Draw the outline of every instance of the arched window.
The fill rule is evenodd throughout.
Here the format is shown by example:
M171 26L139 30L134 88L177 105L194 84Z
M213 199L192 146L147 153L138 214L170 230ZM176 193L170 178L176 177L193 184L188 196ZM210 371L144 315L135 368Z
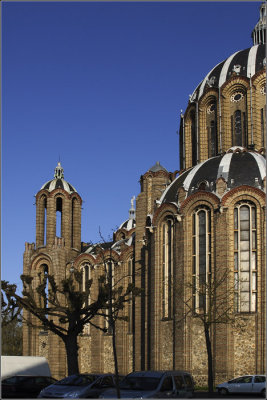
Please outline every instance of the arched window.
M261 146L264 147L265 147L266 128L266 127L265 119L266 113L263 108L261 108L260 112L261 116L260 114L261 124Z
M162 230L162 283L163 287L162 294L162 318L172 318L172 312L173 286L172 282L173 278L173 220L169 219L163 223Z
M194 308L196 312L206 311L208 306L207 290L211 277L211 213L209 208L203 206L198 208L193 215L193 250L192 254L193 258L193 294Z
M82 276L82 289L85 293L88 289L88 286L91 279L91 266L89 263L85 263L81 266ZM85 307L87 307L90 305L91 297L90 293L89 293L85 300ZM84 328L84 333L89 334L90 332L90 324L88 323Z
M114 261L111 259L110 259L105 262L106 276L106 283L108 286L110 291L114 289L115 280L114 277ZM111 314L113 310L110 310L109 305L109 299L107 304L108 308L105 311L106 316L104 319L104 329L105 327L107 329L107 333L110 334L112 333L112 328L110 324L110 318L112 318L112 316Z
M37 222L36 226L37 240L37 246L45 246L46 244L47 223L47 199L46 195L42 195L38 202L37 203L37 218L36 222Z
M56 200L56 236L58 237L62 237L62 202L63 204L62 199L61 197L57 197Z
M256 208L254 204L250 202L241 202L236 205L234 211L234 265L235 287L235 308L236 312L256 312L257 306L257 241L256 212Z
M207 120L208 140L208 147L209 157L217 156L218 152L218 147L217 126L217 115L216 102L214 99L209 105L207 108Z
M236 91L232 94L230 98L231 106L231 120L232 142L232 146L240 146L247 147L248 140L247 135L247 112L246 114L247 106L247 100L246 95L244 91L240 89Z
M242 125L241 116L241 112L240 110L236 110L234 114L234 145L238 146L242 146Z
M215 120L212 120L210 123L210 136L209 145L210 143L209 150L210 150L209 153L210 153L209 156L211 157L216 156L217 152L217 128Z
M190 115L191 119L191 134L192 152L192 165L196 165L197 163L197 141L196 122L196 115L194 111L192 111Z
M48 276L49 271L48 269L48 265L46 264L42 264L39 269L40 273L41 283L45 284L45 297L42 296L41 301L43 304L44 309L47 310L48 304L48 296L49 292L48 291L49 287ZM46 311L45 314L45 315L47 319L48 315Z
M131 333L133 332L133 306L132 294L130 294L130 298L128 304L128 314L127 312L128 320L128 332ZM132 284L133 282L133 258L130 258L127 263L128 269L128 280L129 284Z

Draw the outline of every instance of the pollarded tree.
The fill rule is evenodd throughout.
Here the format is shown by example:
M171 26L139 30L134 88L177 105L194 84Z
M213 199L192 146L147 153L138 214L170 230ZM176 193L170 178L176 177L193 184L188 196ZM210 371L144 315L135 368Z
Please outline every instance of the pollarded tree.
M113 318L117 317L119 310L123 310L123 306L128 300L131 294L136 292L133 286L129 284L124 291L121 286L109 288L105 267L102 274L98 278L98 287L97 296L95 300L91 298L90 293L93 279L86 281L84 288L83 283L83 273L71 267L69 275L58 283L56 283L54 276L49 274L38 274L39 281L36 285L32 276L28 275L21 275L23 286L22 296L16 293L16 285L2 280L2 290L5 294L7 302L5 307L17 307L28 312L39 320L40 324L31 323L24 318L25 322L31 326L48 330L60 337L64 343L67 357L68 375L79 373L78 358L78 335L82 333L84 328L88 323L96 328L106 332L107 328L103 328L95 324L93 320L95 316L107 317L105 310L109 309L110 305L110 299L112 299ZM91 299L88 305L89 295Z
M13 356L22 355L22 319L21 310L14 301L8 302L1 290L1 337L2 345L1 347L2 351L2 355L6 355Z
M108 297L104 289L102 291L102 285L99 285L98 298L88 306L86 300L89 297L92 280L88 281L84 290L82 290L82 272L74 270L69 276L62 280L57 284L53 275L45 274L46 275L38 274L39 281L36 287L33 286L33 277L29 275L21 275L23 286L22 296L16 293L16 285L2 280L2 289L5 293L8 304L15 304L19 307L27 311L34 316L40 321L40 325L30 325L49 330L60 337L64 343L67 357L68 375L79 373L78 358L78 335L82 333L84 326L89 323L101 329L93 323L92 319L97 315L108 301Z

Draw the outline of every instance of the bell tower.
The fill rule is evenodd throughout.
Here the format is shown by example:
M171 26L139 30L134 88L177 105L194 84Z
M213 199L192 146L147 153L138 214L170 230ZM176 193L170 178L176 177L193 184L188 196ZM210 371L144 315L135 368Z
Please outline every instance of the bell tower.
M44 247L51 248L54 244L58 238L66 248L80 251L81 239L81 210L82 200L75 188L64 179L64 171L59 161L54 171L54 178L43 185L36 196L36 249Z
M52 274L58 284L66 277L67 267L81 253L81 212L82 200L74 187L64 179L64 171L59 161L54 171L54 178L43 185L36 195L36 243L25 243L25 250L23 260L23 273L33 276L33 288L37 287L40 274ZM44 356L48 359L51 370L53 376L59 378L66 375L65 351L63 341L51 332L38 327L38 323L37 318L24 311L25 318L32 322L33 326L23 325L23 355ZM53 349L52 353L48 349Z

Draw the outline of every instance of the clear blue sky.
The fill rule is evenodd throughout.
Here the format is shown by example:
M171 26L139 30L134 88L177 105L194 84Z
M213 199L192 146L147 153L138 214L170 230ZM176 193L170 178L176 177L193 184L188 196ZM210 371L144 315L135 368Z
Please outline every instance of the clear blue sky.
M2 7L2 278L18 284L22 273L24 242L35 242L35 195L45 182L53 178L54 170L60 157L66 180L75 187L83 199L82 222L82 241L99 241L99 227L106 238L127 218L131 197L140 191L139 179L157 160L170 171L179 170L178 141L179 115L181 109L185 110L189 96L204 77L215 65L236 51L252 46L250 34L258 20L260 2L119 2L115 3L99 2L3 2Z

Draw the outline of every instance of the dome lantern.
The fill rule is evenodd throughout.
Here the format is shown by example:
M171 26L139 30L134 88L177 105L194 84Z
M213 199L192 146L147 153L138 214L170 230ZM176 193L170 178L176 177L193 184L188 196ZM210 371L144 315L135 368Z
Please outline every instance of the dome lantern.
M59 161L56 168L55 169L54 177L57 179L63 179L64 177L64 171L61 165L60 161Z
M62 167L60 162L59 161L54 171L54 179L51 180L42 185L41 190L45 189L46 190L50 192L56 189L60 188L71 194L74 192L77 192L75 188L68 182L64 179L64 170Z
M253 31L252 32L251 36L253 41L253 45L264 44L266 43L266 4L267 3L263 2L260 7L260 16L259 20L255 26Z

